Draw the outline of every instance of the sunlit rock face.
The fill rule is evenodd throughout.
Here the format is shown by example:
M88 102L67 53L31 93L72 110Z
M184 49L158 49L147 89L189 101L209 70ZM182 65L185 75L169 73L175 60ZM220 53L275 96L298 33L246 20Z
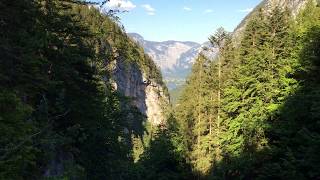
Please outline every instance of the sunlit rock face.
M164 92L164 87L153 80L147 78L142 69L140 69L137 65L133 63L129 63L120 58L113 62L111 66L113 70L112 77L114 87L118 92L131 99L132 105L138 108L139 111L146 116L149 122L156 126L163 124L165 124L164 109L168 106L169 102L169 98Z

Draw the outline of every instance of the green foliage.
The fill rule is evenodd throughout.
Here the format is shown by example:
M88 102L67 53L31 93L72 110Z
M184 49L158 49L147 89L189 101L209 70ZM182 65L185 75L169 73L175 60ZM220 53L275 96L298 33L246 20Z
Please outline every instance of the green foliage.
M177 85L177 87L171 90L170 91L170 101L173 106L175 106L178 102L178 100L181 94L183 89L184 89L184 85Z
M184 157L185 157L183 150L181 148L181 140L177 131L177 125L174 118L172 117L168 119L168 125L167 129L160 128L155 131L154 136L149 145L141 156L139 161L137 162L136 166L140 168L140 172L139 176L135 177L131 177L131 179L147 179L154 180L152 179L161 180L181 180L188 179L192 178L191 169L187 163Z
M34 133L34 130L31 122L27 122L27 119L30 118L31 113L32 109L27 105L23 104L20 100L14 93L2 91L0 95L0 133L1 137L0 144L1 145L0 152L1 153L0 160L0 179L6 179L6 177L11 177L16 179L20 179L19 174L16 174L20 167L25 165L29 166L29 170L36 168L36 156L39 152L35 148L31 146L32 138L29 134ZM29 172L25 171L21 173L31 175L33 171Z
M216 45L222 44L218 63L198 60L190 77L176 109L176 114L187 151L187 157L193 166L193 170L203 178L214 179L314 179L319 178L318 168L320 159L316 152L319 148L318 105L318 94L319 82L317 77L319 73L319 12L319 8L310 0L303 11L294 19L290 17L290 12L282 7L275 7L270 11L266 12L262 9L254 12L246 27L239 45L234 45L231 39L220 40L218 36L224 33L220 30L209 39ZM219 103L220 95L222 112L219 113ZM221 86L221 93L215 94L220 90Z
M133 166L131 134L140 135L144 133L144 125L145 117L135 108L130 105L131 101L114 91L110 82L111 72L110 65L114 60L124 59L128 65L136 65L149 79L163 86L161 74L152 60L144 54L143 49L129 39L121 28L107 16L100 13L97 9L88 7L83 1L57 0L14 0L0 3L0 26L1 30L0 41L1 60L0 69L0 160L0 179L123 179L129 175Z
M143 49L127 37L124 31L110 18L80 1L60 0L14 0L0 2L0 53L0 173L0 179L171 179L319 179L320 158L318 151L320 147L319 121L320 99L319 63L320 57L320 9L310 0L303 11L293 20L286 8L276 7L267 12L261 10L256 12L248 23L239 45L235 45L226 32L221 29L209 40L219 46L220 52L217 61L207 60L204 55L199 55L177 105L173 116L169 111L166 126L155 127L146 121L146 117L131 105L131 100L115 92L110 82L114 61L123 61L129 71L131 67L140 69L147 80L163 85L161 74L152 59L144 54Z

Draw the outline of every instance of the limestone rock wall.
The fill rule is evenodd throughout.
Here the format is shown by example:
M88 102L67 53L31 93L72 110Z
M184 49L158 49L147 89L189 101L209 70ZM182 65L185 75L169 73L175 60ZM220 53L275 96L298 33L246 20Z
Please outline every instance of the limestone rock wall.
M152 124L157 126L163 124L165 124L164 109L169 103L169 97L166 96L164 92L164 88L151 79L148 79L146 74L139 67L137 64L128 62L122 59L117 59L112 65L113 72L112 77L113 81L113 85L117 91L130 98L133 105L137 107L141 113L147 116L148 121Z

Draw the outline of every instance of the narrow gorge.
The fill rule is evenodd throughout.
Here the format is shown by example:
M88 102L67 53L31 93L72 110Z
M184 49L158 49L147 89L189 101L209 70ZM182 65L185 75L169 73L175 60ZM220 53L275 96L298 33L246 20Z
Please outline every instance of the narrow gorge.
M7 180L92 180L201 180L320 179L320 103L319 82L320 62L320 2L316 0L259 0L236 2L212 2L208 0L201 2L147 2L140 0L12 0L0 2L0 179ZM217 30L203 37L208 26ZM243 9L242 3L252 8ZM165 36L169 31L171 36ZM175 37L169 40L165 37Z

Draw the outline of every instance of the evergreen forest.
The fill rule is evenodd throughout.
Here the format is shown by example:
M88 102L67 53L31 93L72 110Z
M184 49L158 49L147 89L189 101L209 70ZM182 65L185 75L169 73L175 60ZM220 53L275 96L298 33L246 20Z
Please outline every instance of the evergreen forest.
M294 16L288 7L276 6L267 9L258 6L248 17L240 38L235 38L233 33L227 31L222 27L209 37L211 45L219 49L219 53L212 59L201 53L197 57L179 98L174 100L177 105L171 105L163 99L170 98L160 70L150 56L145 53L141 45L127 35L117 16L117 11L102 12L95 3L79 0L0 0L0 180L88 180L255 180L270 179L289 180L320 179L320 4L313 0L307 0L303 8ZM124 63L123 70L131 72L133 68L146 78L139 83L159 89L158 95L164 97L160 102L165 123L154 125L136 105L138 101L118 91L114 84L114 68Z

